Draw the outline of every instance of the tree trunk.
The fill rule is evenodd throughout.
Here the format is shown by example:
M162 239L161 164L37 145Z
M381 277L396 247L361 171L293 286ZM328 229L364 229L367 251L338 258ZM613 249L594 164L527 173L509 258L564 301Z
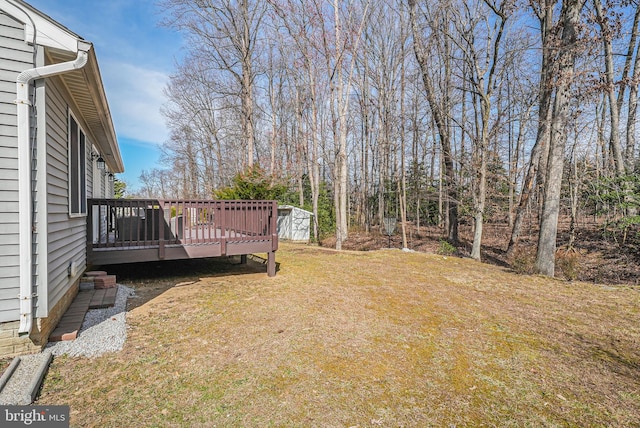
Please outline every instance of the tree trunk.
M610 149L612 154L617 175L622 176L625 172L625 168L621 146L619 122L620 117L618 104L615 91L613 55L612 38L611 30L608 24L608 19L604 16L602 6L600 0L593 0L597 16L597 20L600 27L603 46L605 65L605 72L606 94L608 96L610 115Z
M554 0L545 0L544 8L539 16L541 28L542 50L542 60L539 89L540 93L538 113L538 125L535 143L531 151L529 162L523 184L506 254L508 258L513 257L521 232L523 220L528 210L531 195L534 190L534 183L537 177L545 173L539 174L539 168L546 166L546 160L542 161L548 147L551 132L549 124L551 113L551 103L553 92L551 81L553 63L551 49L552 39L553 10ZM538 180L540 186L544 181Z
M346 103L344 96L345 90L344 86L342 68L343 52L341 47L342 39L338 0L334 0L334 17L336 48L334 52L335 68L335 81L337 105L337 117L338 123L337 148L335 162L335 194L334 198L336 213L336 250L342 250L342 244L348 237L347 208L347 178L348 180L346 146L347 142L346 135L347 130Z
M481 260L481 248L484 214L486 202L487 153L489 113L490 105L488 99L485 99L481 101L481 113L482 119L481 140L477 149L479 159L479 163L477 166L476 201L474 209L474 237L470 257L479 261Z
M310 64L308 64L308 73L310 78L311 108L312 109L311 116L312 123L311 126L312 150L309 162L310 163L309 172L311 185L313 220L313 230L315 241L318 242L319 238L319 222L318 218L319 212L320 174L318 156L318 123L316 102L315 79L314 79Z
M638 102L638 84L640 80L640 55L637 55L635 59L632 80L630 85L628 109L627 122L626 137L627 143L625 156L627 163L627 169L630 173L634 171L636 158L635 155L635 149L636 141L635 137L636 129L637 112ZM638 9L640 12L640 5Z
M399 190L400 212L401 222L402 244L402 248L408 248L407 237L407 202L406 179L405 150L405 128L404 124L405 112L405 57L404 28L403 26L402 37L401 37L403 41L401 51L401 68L400 109L400 171Z
M242 54L242 106L244 131L244 137L247 147L247 164L248 168L253 167L254 160L255 146L254 116L253 111L253 75L251 57L252 59L251 36L250 21L249 17L248 0L242 0L240 4L241 10L241 16L243 17Z
M273 71L272 56L272 52L270 52L269 63L270 67L269 84L269 97L271 109L271 150L270 173L273 178L276 174L276 163L277 141L277 131L278 133L276 110L276 100ZM299 106L299 95L296 90L296 106Z
M480 114L481 118L480 129L480 140L477 149L479 160L477 167L477 177L474 213L474 237L472 246L471 257L476 260L481 260L481 252L484 216L486 206L487 186L487 160L489 145L489 131L493 92L495 88L495 81L497 74L497 67L501 41L507 18L501 5L500 9L492 8L493 12L498 16L494 17L499 20L499 27L491 42L491 51L486 53L484 61L484 67L479 64L479 56L473 43L473 37L468 43L468 49L471 58L476 58L469 65L476 73L471 86L480 102Z
M574 67L577 54L577 27L580 22L580 13L584 3L580 0L564 0L560 19L562 27L562 33L557 62L557 87L554 101L551 128L551 140L544 193L544 199L536 260L536 268L539 273L549 276L554 276L557 230L560 205L561 188L564 165L564 151L567 139L566 126L569 120L569 110L571 99L571 84L574 78Z

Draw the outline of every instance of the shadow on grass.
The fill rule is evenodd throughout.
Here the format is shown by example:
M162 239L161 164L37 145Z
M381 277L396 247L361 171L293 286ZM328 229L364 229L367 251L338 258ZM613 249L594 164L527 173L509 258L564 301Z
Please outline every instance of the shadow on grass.
M118 283L133 287L135 291L135 298L129 300L127 307L128 311L142 305L163 293L167 290L178 285L186 285L197 282L204 277L210 278L254 274L262 274L266 276L266 261L260 257L254 256L247 257L246 263L241 263L241 256L227 256L223 257L177 260L171 260L98 266L91 267L105 271L112 275L116 275ZM278 262L275 270L279 270Z

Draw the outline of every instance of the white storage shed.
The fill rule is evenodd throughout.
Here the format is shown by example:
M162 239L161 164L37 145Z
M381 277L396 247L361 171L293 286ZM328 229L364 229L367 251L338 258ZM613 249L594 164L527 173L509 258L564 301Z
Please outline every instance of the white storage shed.
M289 205L278 206L278 214L277 229L279 239L301 242L309 242L311 226L311 218L313 213L297 207Z

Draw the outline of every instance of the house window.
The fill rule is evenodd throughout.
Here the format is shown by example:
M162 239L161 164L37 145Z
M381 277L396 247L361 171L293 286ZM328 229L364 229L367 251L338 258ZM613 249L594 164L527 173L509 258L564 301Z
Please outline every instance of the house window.
M69 180L69 211L70 215L85 215L87 211L86 202L86 137L75 119L70 112L69 117Z

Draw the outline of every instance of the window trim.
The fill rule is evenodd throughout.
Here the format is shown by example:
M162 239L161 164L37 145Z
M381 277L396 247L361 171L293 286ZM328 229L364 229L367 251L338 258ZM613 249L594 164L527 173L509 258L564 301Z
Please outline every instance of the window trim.
M68 213L71 218L87 216L87 173L86 148L89 142L85 132L76 117L70 109L68 109L67 143L68 155ZM74 139L74 132L75 130L76 138Z

